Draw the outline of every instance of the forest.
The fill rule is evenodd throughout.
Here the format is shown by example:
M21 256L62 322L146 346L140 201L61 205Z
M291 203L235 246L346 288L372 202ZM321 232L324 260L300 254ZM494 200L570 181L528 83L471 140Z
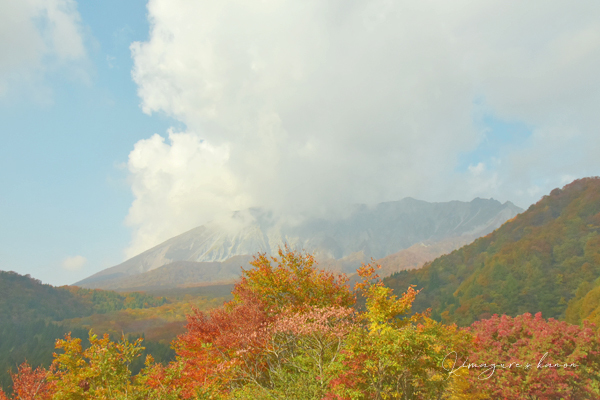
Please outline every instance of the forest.
M84 346L81 339L68 334L55 343L56 353L49 368L33 368L25 362L12 375L12 393L0 392L0 399L436 399L546 399L551 398L574 399L598 398L600 394L600 338L595 326L586 320L581 326L526 313L515 317L494 315L463 327L433 320L427 311L414 313L411 306L422 294L413 285L396 294L379 279L375 262L364 266L358 270L361 279L352 290L347 284L347 277L318 269L313 256L286 249L277 258L258 254L232 291L233 298L222 307L203 312L196 308L188 316L185 331L171 344L176 353L176 359L165 366L147 355L144 368L136 375L132 369L133 362L141 357L145 342L122 337L118 342L89 332L89 346Z
M15 371L20 364L26 361L32 366L49 367L53 360L54 346L57 339L70 332L72 337L81 339L84 347L89 346L88 333L90 329L107 334L116 341L123 335L132 340L143 337L145 346L142 356L150 354L159 362L168 362L176 356L169 343L178 335L184 332L185 318L192 305L201 309L214 308L223 302L222 298L209 299L199 296L186 295L182 297L168 293L169 297L148 295L136 292L129 293L84 289L70 286L56 287L44 284L33 278L12 272L0 271L0 371L0 386L7 390L11 388L10 370ZM135 373L140 372L144 360L140 358L135 360L130 369Z
M415 270L403 271L381 279L376 261L362 266L352 278L319 268L313 255L286 248L273 257L257 253L228 298L207 298L187 294L169 298L139 293L119 293L70 287L56 288L14 273L0 273L0 289L12 297L0 297L1 349L5 374L0 399L435 399L600 399L600 178L586 178L557 189L489 235Z
M561 189L555 189L527 210L488 235L445 256L440 257L419 270L401 271L383 280L385 284L399 291L413 283L425 294L415 300L415 309L419 311L431 308L433 318L439 321L454 322L461 326L466 326L480 319L486 319L497 313L514 316L528 312L533 313L541 312L544 317L562 319L574 324L579 324L584 320L600 323L600 189L600 178L588 178L575 181Z

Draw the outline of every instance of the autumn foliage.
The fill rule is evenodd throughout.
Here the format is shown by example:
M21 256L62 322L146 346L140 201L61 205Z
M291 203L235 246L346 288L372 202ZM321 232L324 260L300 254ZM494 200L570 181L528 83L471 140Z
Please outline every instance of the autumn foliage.
M279 256L270 258L264 254L258 254L250 264L255 268L242 271L242 279L233 289L234 300L233 304L244 302L246 293L251 293L259 299L270 312L279 312L285 308L299 310L312 306L319 307L333 306L346 307L352 306L355 301L354 295L346 285L348 280L345 275L338 275L318 269L313 256L309 254L300 254L290 250L286 246L285 251L280 249Z
M490 398L521 399L527 397L535 399L585 399L600 398L600 349L599 338L589 325L583 328L553 319L544 320L539 312L534 316L526 314L514 318L494 315L492 318L474 323L469 330L474 337L469 357L471 363L481 364L482 362L503 364L496 368L477 368L468 376L475 387L487 394Z
M319 270L312 256L285 248L274 258L259 253L234 289L233 300L209 312L194 309L188 317L187 330L172 343L178 358L165 366L148 357L141 373L133 376L129 365L143 352L142 342L112 341L106 336L100 338L90 332L90 346L84 350L80 340L68 336L56 343L57 351L50 369L33 369L24 363L14 375L12 398L0 391L0 400L33 399L324 399L332 400L361 399L547 399L554 398L573 399L600 398L600 343L598 335L589 324L583 327L527 314L514 318L496 315L463 328L434 321L427 311L415 313L411 306L420 293L410 285L402 295L396 295L378 279L376 264L365 265L357 272L362 280L351 290L346 277ZM514 367L528 362L532 364L528 369Z
M26 363L24 363L18 367L18 373L11 374L13 382L13 396L9 399L16 400L31 400L38 399L42 400L51 399L54 391L54 385L48 381L49 372L42 368L33 369ZM10 398L0 389L0 400L7 400Z
M577 180L560 189L556 189L528 209L493 232L418 269L398 272L385 279L386 285L402 291L410 284L415 284L426 291L427 296L420 296L415 300L414 307L417 311L431 308L433 317L462 326L467 326L478 320L490 318L494 314L505 314L515 317L520 314L541 312L545 318L563 319L573 324L580 324L584 320L600 324L600 177Z

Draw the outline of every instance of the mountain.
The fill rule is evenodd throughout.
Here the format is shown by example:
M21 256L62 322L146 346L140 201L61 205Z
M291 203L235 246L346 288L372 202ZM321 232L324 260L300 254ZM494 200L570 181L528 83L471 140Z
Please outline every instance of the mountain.
M250 256L259 252L273 254L286 244L293 248L313 252L326 263L335 264L345 272L353 272L356 262L335 263L331 260L357 259L368 260L372 257L378 259L420 243L432 244L452 238L463 238L463 242L488 233L523 210L508 202L503 204L493 199L476 199L470 202L455 201L440 203L430 203L410 198L398 201L381 203L373 207L357 205L325 218L298 218L294 220L277 217L273 213L256 208L234 213L229 220L211 223L198 227L166 241L114 267L107 269L75 284L79 286L91 288L139 288L152 282L175 286L182 284L177 273L190 275L189 283L223 282L237 278L240 273L240 266L246 266Z
M7 372L11 367L14 373L15 368L26 360L33 366L43 365L47 367L53 358L54 342L68 332L72 332L73 337L86 338L90 326L82 326L81 319L101 315L107 319L114 319L115 313L132 313L135 308L135 316L146 311L153 316L148 316L147 320L162 322L155 310L169 306L165 297L155 297L140 293L120 293L71 287L53 287L27 275L23 276L15 272L0 271L0 387L9 388L11 379ZM155 358L167 361L172 355L168 344L148 342L148 349L152 350ZM114 334L128 333L128 321L122 319L117 330L112 330ZM184 315L179 325L183 327ZM139 329L132 332L141 333ZM128 314L128 320L133 320Z
M441 256L452 252L452 251L472 242L480 236L475 235L465 235L449 238L434 242L425 241L415 244L408 248L387 256L376 261L382 268L377 272L380 276L384 277L403 270L408 270L420 268L428 262L432 261Z
M19 323L42 319L49 321L56 321L71 318L87 316L92 314L130 308L139 308L159 306L165 303L165 298L158 298L139 293L130 293L126 294L106 291L84 289L76 287L53 287L27 275L23 276L15 272L0 271L0 322L8 322Z
M475 241L416 270L398 272L384 280L385 284L399 292L404 292L409 285L414 284L424 292L415 299L414 311L432 308L432 317L465 326L476 320L486 318L495 313L504 313L513 316L527 312L532 313L542 312L545 318L566 318L575 324L588 317L598 319L600 307L600 178L596 177L577 180L561 189L555 189L526 211L508 222L492 233Z
M133 291L141 291L152 292L175 287L189 287L199 283L215 285L221 283L226 284L240 275L240 266L247 266L253 257L242 255L233 257L223 262L216 262L173 261L159 268L153 269L140 274L132 275L120 275L116 277L110 274L107 279L90 283L87 287L101 287L106 290Z

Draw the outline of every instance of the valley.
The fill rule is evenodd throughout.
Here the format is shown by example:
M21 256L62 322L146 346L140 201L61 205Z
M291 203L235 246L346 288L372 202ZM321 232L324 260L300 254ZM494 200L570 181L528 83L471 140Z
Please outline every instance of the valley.
M10 272L0 272L0 318L1 386L10 391L10 375L5 372L26 360L33 366L49 367L52 357L54 341L69 332L86 346L88 331L109 335L113 340L143 338L145 351L130 367L135 374L142 369L145 356L151 354L156 362L165 364L174 360L173 340L186 333L186 318L195 309L208 312L217 309L232 298L231 292L243 271L249 271L261 253L268 258L274 244L291 237L293 243L311 248L319 269L347 276L350 287L361 279L355 272L375 255L383 256L375 260L386 287L402 294L411 284L421 291L414 301L413 312L420 313L430 308L433 320L466 327L478 321L489 321L495 313L516 317L525 313L540 313L545 318L554 318L577 325L600 322L600 178L586 178L554 190L523 213L511 204L479 199L469 203L456 202L431 204L411 199L367 210L361 209L345 220L308 222L294 227L296 236L279 234L268 246L241 234L207 233L207 227L201 227L176 237L123 263L79 282L77 286L52 287L30 277ZM217 244L232 243L238 240L238 245L218 248ZM308 226L312 227L314 236L307 234ZM236 254L255 250L256 254ZM250 223L249 230L258 228ZM272 226L264 232L273 232Z

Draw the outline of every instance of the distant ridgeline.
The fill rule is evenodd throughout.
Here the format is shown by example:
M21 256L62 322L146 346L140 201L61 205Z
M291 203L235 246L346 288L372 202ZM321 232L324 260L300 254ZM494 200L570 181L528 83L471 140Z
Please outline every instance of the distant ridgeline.
M16 367L26 360L33 366L43 365L47 367L52 360L55 340L64 336L68 331L72 331L72 336L85 339L89 336L86 329L63 326L59 321L127 309L137 309L161 306L168 301L163 297L155 297L139 293L120 293L98 290L83 289L76 287L55 287L42 283L38 280L12 272L0 271L0 386L7 387L10 381L9 368L16 372ZM163 349L156 343L147 345L161 354L167 354L170 348Z
M576 325L586 319L600 325L600 177L579 179L561 189L554 189L551 193L492 233L432 262L417 270L403 271L396 273L385 279L385 284L401 293L412 283L423 290L414 303L415 312L431 308L433 318L465 326L476 320L490 317L494 313L512 315L541 312L544 318L560 318Z
M166 302L165 298L159 298L136 292L130 293L118 293L110 291L84 289L72 286L56 287L46 284L27 275L23 276L13 272L0 271L0 321L5 322L27 322L39 318L46 320L58 321L63 319L87 316L96 313L102 313L130 308L134 309L160 306Z
M433 254L443 254L492 231L523 210L508 201L503 204L496 200L478 198L468 202L453 201L438 203L431 203L410 198L397 201L380 203L371 207L361 204L343 207L326 217L302 216L290 220L265 209L255 208L237 212L224 221L213 221L172 238L118 265L99 272L77 283L81 287L128 291L139 290L160 290L195 285L230 283L241 276L240 266L248 267L253 255L264 252L275 256L279 248L289 245L293 249L302 249L317 255L322 266L333 270L353 274L363 261L393 256L381 262L390 273L405 268L420 266L420 260ZM406 254L395 254L405 250Z

